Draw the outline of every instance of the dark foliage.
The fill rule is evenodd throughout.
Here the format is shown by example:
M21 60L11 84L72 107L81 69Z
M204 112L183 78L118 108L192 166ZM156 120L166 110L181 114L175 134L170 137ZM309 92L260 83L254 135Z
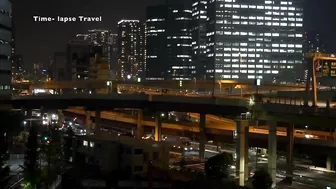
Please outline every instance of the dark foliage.
M252 179L252 185L254 189L270 189L272 185L273 182L270 176L266 170L262 169L257 171L256 171Z

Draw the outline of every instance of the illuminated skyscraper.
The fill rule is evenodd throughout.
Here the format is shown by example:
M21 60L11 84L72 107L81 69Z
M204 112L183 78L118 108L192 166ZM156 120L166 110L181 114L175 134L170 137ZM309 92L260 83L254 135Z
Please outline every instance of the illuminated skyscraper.
M241 80L246 80L259 78L271 82L293 82L299 77L303 76L302 62L303 48L303 10L298 1L288 0L256 0L252 1L236 0L208 0L207 7L207 14L208 18L207 33L208 40L207 45L207 54L209 65L206 69L208 78Z
M118 22L118 67L119 65L118 76L122 79L134 79L143 77L143 69L145 61L144 35L144 29L142 24L137 20L122 20Z
M192 30L191 28L192 34L192 61L196 68L196 74L193 74L194 77L198 79L204 79L206 75L205 72L207 65L206 51L207 37L206 35L207 31L207 1L205 0L193 0L192 7Z
M146 79L149 80L164 80L162 79L183 81L184 80L191 80L192 76L195 72L195 67L192 63L192 57L191 59L192 49L191 44L192 40L191 29L191 12L190 8L179 1L167 1L167 4L147 8L146 33L146 46L147 50L146 67Z
M168 6L164 5L154 6L147 7L146 12L146 54L147 52L146 59L146 80L164 80L166 77L168 68L167 57L167 35L166 30L167 24L166 24L168 13Z
M192 80L192 74L195 74L195 67L192 63L192 50L191 43L192 45L191 24L191 20L192 14L191 7L189 7L179 1L168 1L169 4L167 24L166 32L167 32L167 48L168 73L168 80L177 80L181 81L186 80Z

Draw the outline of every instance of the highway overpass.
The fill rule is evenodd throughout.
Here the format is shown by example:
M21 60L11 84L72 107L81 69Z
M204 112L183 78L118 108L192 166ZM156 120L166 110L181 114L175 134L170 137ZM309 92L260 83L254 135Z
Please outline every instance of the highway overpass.
M296 129L294 134L295 138L300 139L300 140L295 141L301 144L312 145L318 145L328 147L336 147L336 133L334 132L332 133L328 132L308 130ZM231 131L232 135L234 130L236 132L236 124L233 120L220 118L216 116L211 115L207 115L206 120L206 133L213 134L217 135L221 133L226 134L228 133L222 131ZM101 114L101 118L103 119L137 125L137 121L138 121L136 117L120 113L113 112L107 111L103 111ZM198 123L168 123L162 122L162 128L165 129L194 132L196 133L200 132L200 128ZM256 134L254 137L261 135L268 135L268 126L249 126L249 133ZM70 112L76 114L85 116L86 114L85 110L78 108L74 108L63 110L66 112ZM287 128L283 127L277 127L277 136L285 137L287 134L286 132ZM143 120L143 124L146 126L155 127L157 123L153 120ZM199 114L191 113L190 115L199 119ZM95 112L90 112L90 117L95 117Z
M1 100L0 103L4 108L7 105L15 109L39 109L42 107L45 109L64 109L81 106L91 110L112 110L115 108L125 108L142 109L147 108L156 111L168 111L191 112L211 114L223 114L230 117L235 118L243 113L250 111L254 111L254 119L265 120L273 120L298 124L309 124L317 126L322 126L329 125L335 127L335 125L330 125L336 117L336 109L327 107L323 108L307 107L298 104L294 104L288 99L273 100L268 97L264 100L259 102L252 101L248 98L224 96L217 97L201 96L188 96L141 94L112 94L102 95L78 94L56 95L42 95L15 97L11 100Z
M255 88L254 80L239 81L229 80L216 80L215 82L212 80L194 80L179 82L181 81L144 81L140 82L134 81L101 80L86 80L84 81L51 81L34 83L28 82L16 82L12 83L13 87L17 89L24 89L28 90L39 89L71 89L75 88L82 89L92 89L103 88L107 87L107 82L111 82L112 85L125 86L131 86L141 88L149 88L164 89L162 88L184 90L182 89L195 90L202 89L213 90L214 88L220 90L220 89L233 88L241 87L244 89ZM279 91L294 90L304 90L306 85L300 84L284 84L264 83L259 87L261 91L263 89Z

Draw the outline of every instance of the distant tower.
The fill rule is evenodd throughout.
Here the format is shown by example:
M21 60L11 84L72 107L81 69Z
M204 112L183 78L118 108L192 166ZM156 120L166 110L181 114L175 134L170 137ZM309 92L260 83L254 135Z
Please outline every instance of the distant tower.
M144 39L143 41L144 35L144 29L142 24L137 20L122 20L118 22L118 67L119 65L118 75L121 79L126 80L134 79L143 77L143 69L145 61L145 56Z

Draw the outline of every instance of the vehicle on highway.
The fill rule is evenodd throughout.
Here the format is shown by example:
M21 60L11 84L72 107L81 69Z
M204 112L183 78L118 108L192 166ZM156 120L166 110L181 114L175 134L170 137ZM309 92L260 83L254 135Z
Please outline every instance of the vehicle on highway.
M131 137L135 138L135 136L131 133L118 133L118 136L124 136Z

